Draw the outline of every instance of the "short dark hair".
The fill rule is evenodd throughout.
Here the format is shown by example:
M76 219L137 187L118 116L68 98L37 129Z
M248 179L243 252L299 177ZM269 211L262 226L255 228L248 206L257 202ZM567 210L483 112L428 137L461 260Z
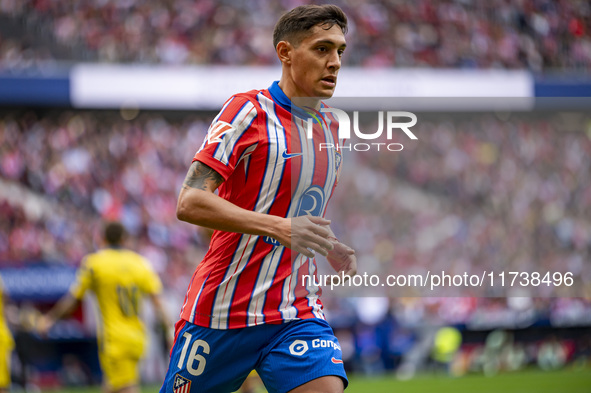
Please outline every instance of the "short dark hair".
M335 5L327 4L323 5L304 5L296 7L287 13L283 14L275 26L273 34L273 44L275 48L280 41L286 40L290 41L293 45L299 44L299 40L303 39L304 34L317 25L327 26L324 29L329 29L336 24L341 28L344 35L347 31L347 18L341 8Z
M108 244L113 246L121 244L126 233L124 226L120 222L112 221L114 222L109 222L105 224L104 231L104 239Z

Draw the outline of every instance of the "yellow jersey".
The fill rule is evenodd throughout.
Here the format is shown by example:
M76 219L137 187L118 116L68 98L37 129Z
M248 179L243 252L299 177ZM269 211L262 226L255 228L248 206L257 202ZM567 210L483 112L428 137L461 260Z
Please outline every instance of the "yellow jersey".
M120 352L126 352L132 349L136 351L143 351L146 335L143 324L140 318L140 308L142 299L145 294L156 294L162 291L162 285L160 279L152 269L147 260L135 252L119 248L108 248L86 256L78 270L76 279L70 288L70 292L76 299L82 299L87 290L91 290L96 296L100 312L100 319L98 333L99 350L110 355L116 355Z
M0 349L12 350L14 347L14 342L10 331L6 323L4 315L4 300L3 296L4 292L3 282L0 276Z

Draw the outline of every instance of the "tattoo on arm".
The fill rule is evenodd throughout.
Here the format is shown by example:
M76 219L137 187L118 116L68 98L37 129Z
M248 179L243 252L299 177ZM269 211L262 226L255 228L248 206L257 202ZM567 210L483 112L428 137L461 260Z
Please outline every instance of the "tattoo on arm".
M199 161L192 162L192 164L187 174L183 184L184 189L194 188L203 190L207 190L209 185L213 191L222 184L224 180L222 176L210 167Z

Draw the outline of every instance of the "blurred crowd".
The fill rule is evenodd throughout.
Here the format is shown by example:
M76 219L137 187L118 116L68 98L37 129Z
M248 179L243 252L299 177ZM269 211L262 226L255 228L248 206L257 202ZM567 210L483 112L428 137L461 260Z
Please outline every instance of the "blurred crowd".
M451 274L509 271L573 272L576 285L567 293L552 285L539 285L531 296L523 292L509 292L497 285L474 294L457 289L444 297L433 297L420 288L409 287L394 295L372 291L374 297L353 299L324 290L328 317L351 356L366 373L390 367L394 358L401 364L416 346L423 326L463 326L469 329L519 328L542 322L550 326L591 325L590 265L591 233L591 126L584 112L528 113L474 113L461 116L426 114L414 129L419 141L401 140L405 148L400 152L343 152L343 171L328 213L337 237L356 249L361 271L381 275L443 270ZM0 191L16 185L12 198L0 197L0 267L24 266L33 262L77 266L83 256L101 246L98 235L102 219L120 219L132 235L131 247L147 257L161 274L168 296L181 301L193 270L207 249L208 239L193 226L176 220L176 197L196 149L201 145L213 113L143 112L136 117L114 111L4 110L0 118ZM520 297L496 298L510 293Z
M361 265L371 271L383 274L420 273L427 270L452 274L492 272L569 272L584 279L575 282L568 293L591 296L591 264L591 187L591 125L589 118L581 113L532 113L422 116L415 132L419 141L412 141L402 136L395 142L403 142L403 152L344 152L344 168L340 186L348 192L334 193L331 215L335 217L335 230L345 243L351 244L361 254ZM487 292L479 291L480 296L518 295L518 287L501 287L498 278L495 285L483 285ZM541 296L567 295L564 288L539 283L535 288L525 285ZM426 291L403 293L425 295ZM369 125L366 130L375 130L377 125ZM450 295L467 295L456 291Z
M544 370L554 370L570 365L587 366L591 358L591 333L588 328L574 327L572 319L565 318L565 314L583 315L591 311L591 304L583 299L565 298L558 300L545 299L452 297L442 298L407 298L362 297L358 298L331 298L327 303L328 317L342 347L345 364L353 371L369 375L374 375L394 371L398 379L412 378L416 373L443 372L453 376L459 376L472 372L479 372L490 376L498 373L516 371L527 367L536 366Z
M16 202L0 201L0 210L4 218L0 225L0 266L11 266L38 261L77 265L85 254L102 245L98 234L103 219L117 219L122 221L131 235L131 242L128 246L147 256L159 273L166 272L163 278L168 288L179 288L177 279L187 280L195 266L206 250L207 239L203 240L193 226L177 221L175 211L178 192L195 151L201 144L208 126L201 117L187 117L171 121L161 116L146 115L134 121L123 121L118 113L68 112L57 111L47 114L30 112L4 115L0 121L0 180L15 182L23 187L23 194L43 195L40 199L20 197ZM187 289L184 281L179 287Z
M161 1L153 0L105 0L59 1L39 0L1 0L0 13L5 29L0 28L0 70L50 67L56 62L97 61L101 62L226 65L267 65L277 63L271 40L274 23L283 12L306 1L290 0L274 1L196 0ZM561 69L588 71L591 66L591 7L587 1L549 0L449 0L433 2L428 0L362 1L336 0L349 17L348 50L344 57L344 64L367 67L428 67L529 69L536 72Z

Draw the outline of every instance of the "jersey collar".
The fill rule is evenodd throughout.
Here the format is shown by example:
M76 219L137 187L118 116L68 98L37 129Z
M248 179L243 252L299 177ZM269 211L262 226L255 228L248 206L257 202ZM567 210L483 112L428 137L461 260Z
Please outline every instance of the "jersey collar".
M279 85L278 86L279 81L274 81L272 85L268 89L269 92L273 100L283 108L294 115L300 118L305 119L312 118L314 123L318 122L317 116L312 115L309 110L307 110L292 104L291 100L288 98ZM318 111L314 111L314 114L324 117L322 113ZM325 107L324 103L321 102L321 107Z

